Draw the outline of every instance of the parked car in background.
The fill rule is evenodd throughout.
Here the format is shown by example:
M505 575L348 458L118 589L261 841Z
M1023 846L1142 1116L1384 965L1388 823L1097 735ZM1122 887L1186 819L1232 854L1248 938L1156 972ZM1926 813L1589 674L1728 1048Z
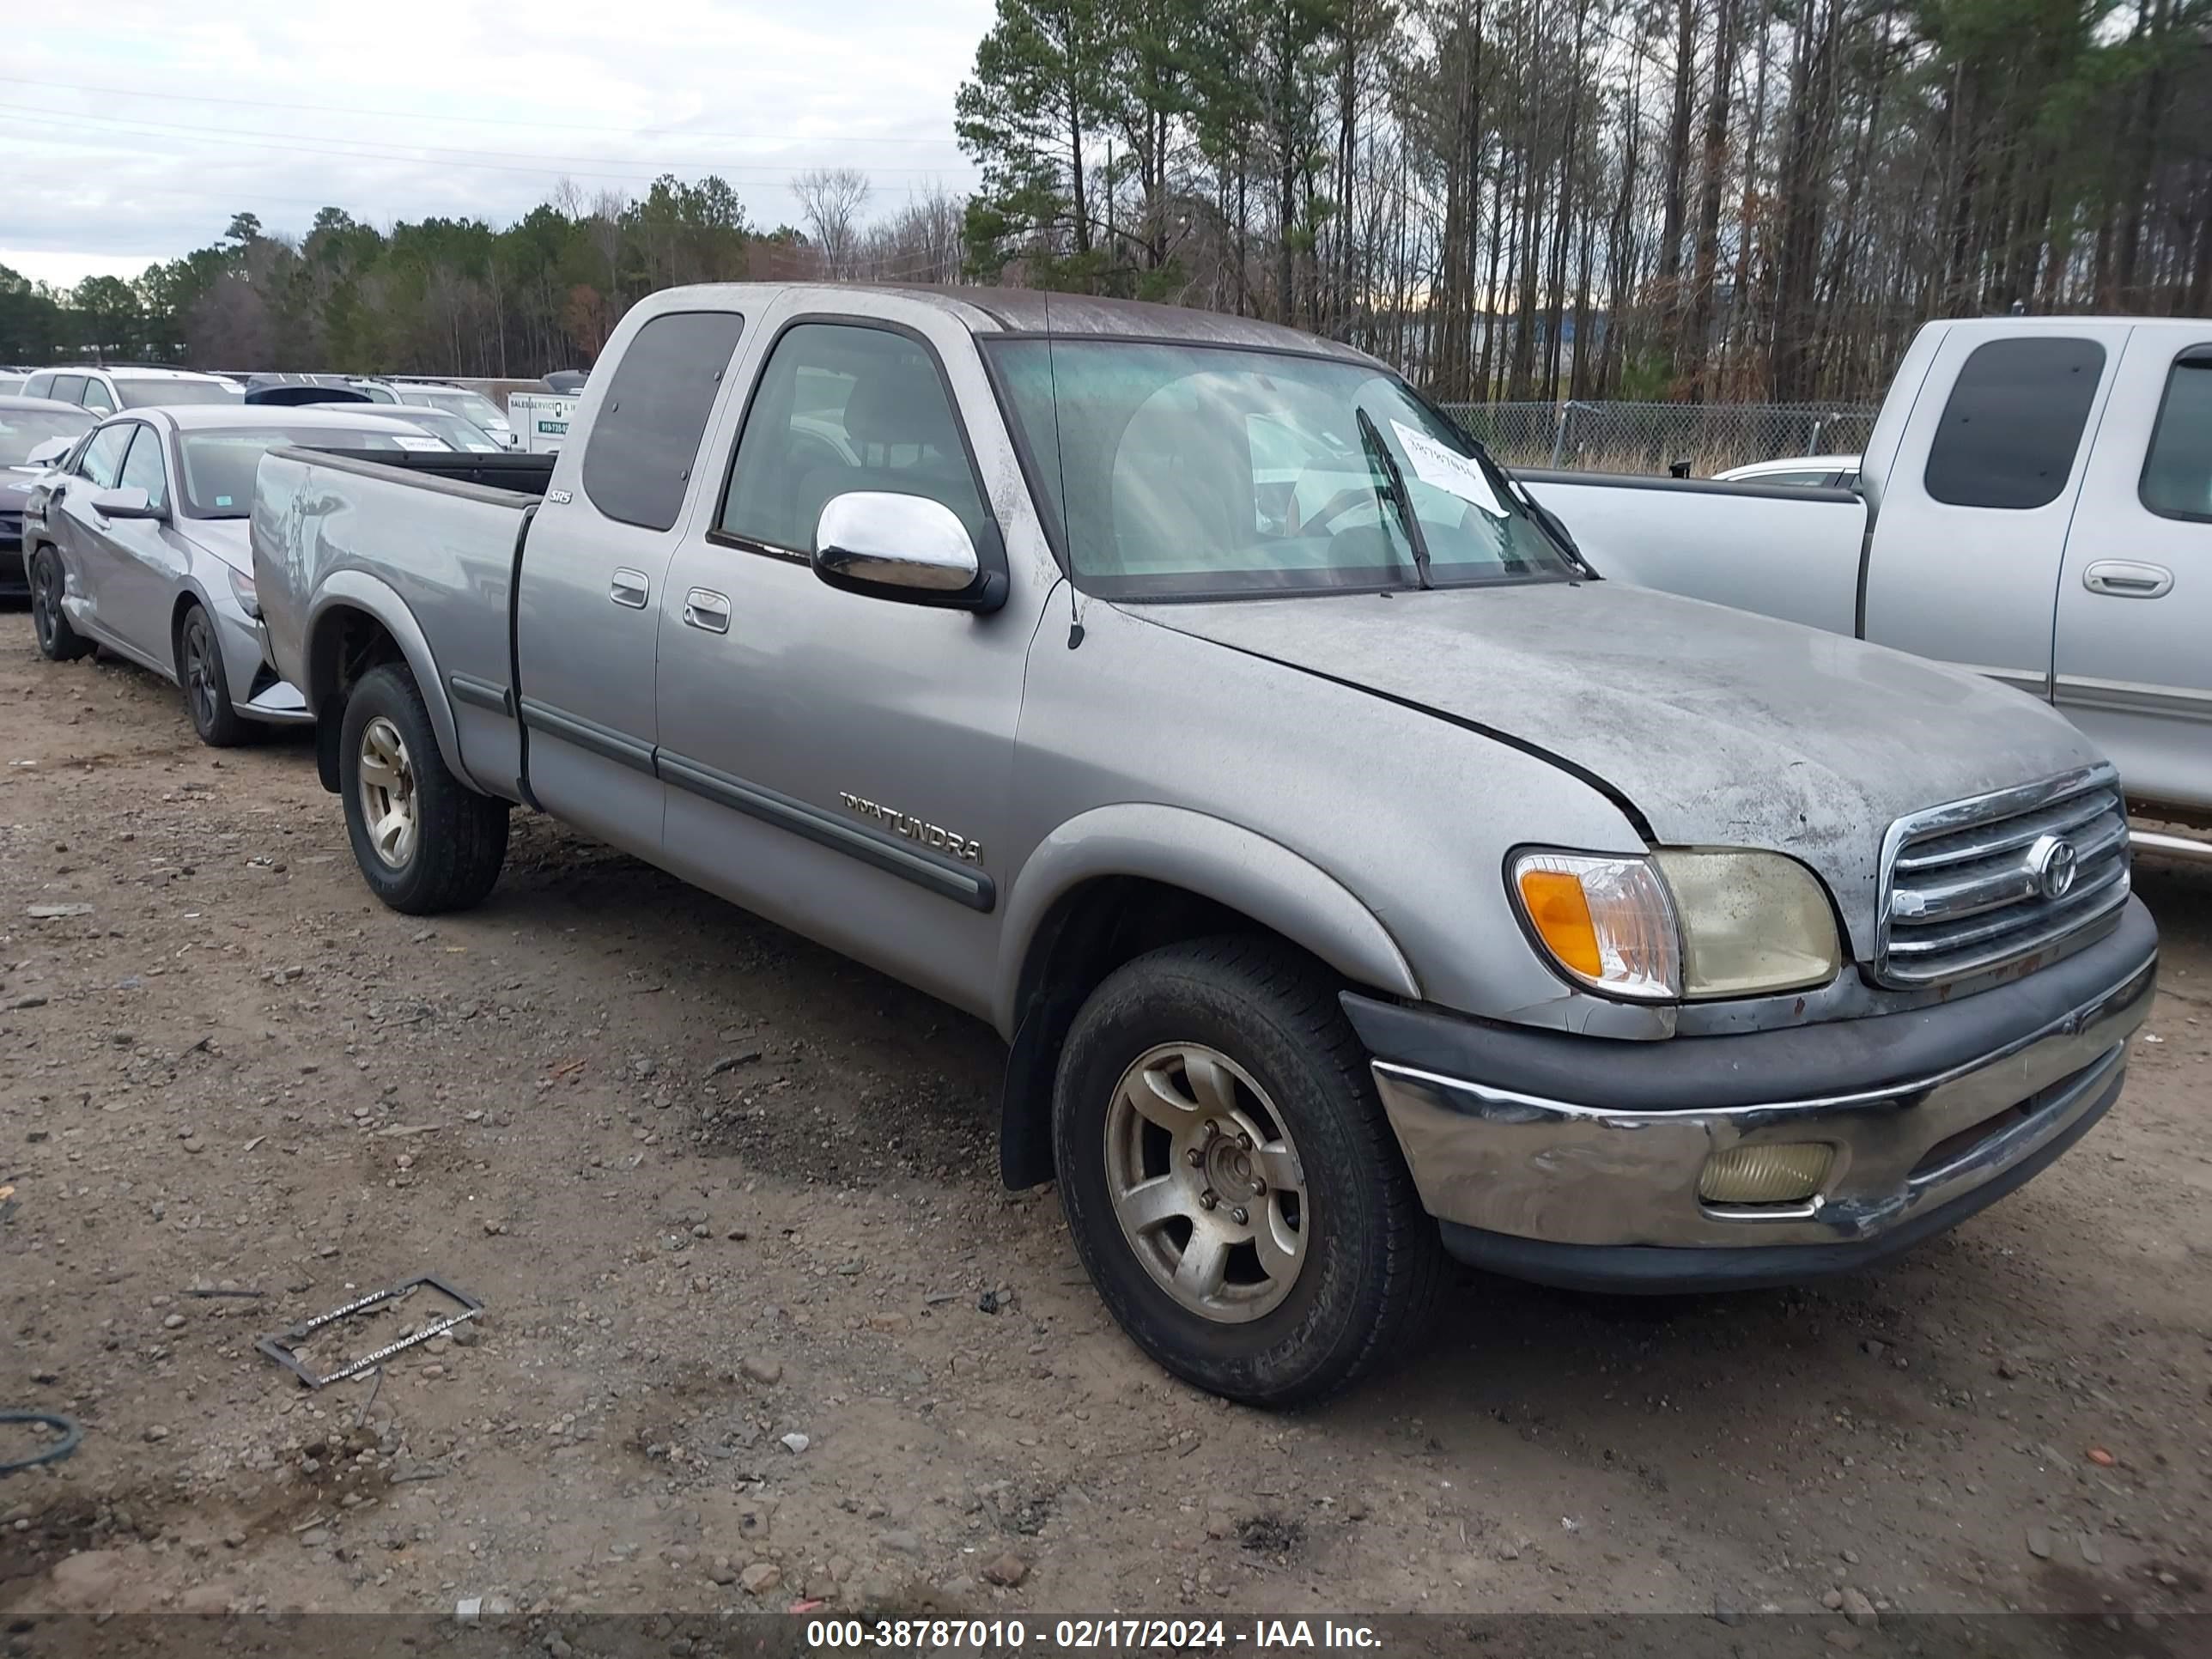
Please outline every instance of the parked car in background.
M557 370L550 372L542 378L550 392L572 398L580 396L586 386L587 378L586 372L578 370Z
M304 405L338 410L368 417L385 417L404 422L440 441L439 447L459 453L505 454L509 453L474 424L444 410L406 404L366 403L341 400L331 403Z
M464 418L493 438L504 450L521 448L520 439L506 414L483 395L459 386L410 380L390 383L393 400L442 410Z
M154 366L111 365L43 368L31 374L23 394L78 404L100 416L130 409L191 404L237 404L243 394L235 382L217 375Z
M38 649L50 659L70 660L101 644L180 685L193 726L203 741L220 747L240 742L253 723L285 724L313 718L301 696L264 663L247 530L257 465L270 447L310 442L358 452L402 454L411 443L443 449L439 441L388 419L362 419L325 410L176 406L125 412L100 424L71 457L68 469L40 476L26 500L23 532Z
M0 397L24 396L24 386L30 375L36 371L28 368L0 366Z
M1713 475L1717 482L1750 483L1779 486L1852 489L1856 485L1862 458L1858 454L1836 454L1777 459L1730 469Z
M0 395L0 595L20 596L28 592L22 540L22 515L34 482L46 469L40 461L57 443L68 444L90 428L95 417L82 408L47 399Z
M252 548L271 659L318 713L318 760L369 890L410 915L475 904L499 876L512 803L524 802L983 1018L1010 1042L999 1156L1010 1186L1056 1179L1074 1245L1114 1318L1178 1376L1237 1399L1281 1405L1337 1389L1419 1334L1444 1250L1492 1270L1568 1285L1655 1291L1765 1285L1864 1266L1953 1225L2035 1176L2109 1110L2155 988L2156 927L2130 891L2126 826L2111 768L2063 719L1973 673L1596 576L1510 479L1382 363L1341 344L1249 319L1060 295L747 284L669 289L630 309L558 457L268 455L258 475Z
M1769 487L1771 480L1687 481L1523 471L1520 475L1602 569L1632 581L1809 624L1972 669L2055 705L2117 763L2128 793L2146 817L2212 826L2212 319L2002 318L1936 321L1921 329L1899 366L1865 449L1857 490ZM2136 843L2180 859L2211 858L2203 842L2137 830Z
M571 419L581 401L580 393L517 392L510 395L507 402L511 424L520 438L520 450L532 454L557 453L564 441Z

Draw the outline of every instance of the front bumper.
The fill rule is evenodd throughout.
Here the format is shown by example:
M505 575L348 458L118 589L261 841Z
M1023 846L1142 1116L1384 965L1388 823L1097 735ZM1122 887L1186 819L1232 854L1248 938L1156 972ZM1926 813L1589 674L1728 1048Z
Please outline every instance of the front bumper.
M242 717L265 724L294 725L312 723L313 718L301 694L289 683L277 678L265 665L264 636L258 620L248 616L232 594L211 593L209 609L216 622L233 708Z
M1960 1221L2033 1176L2088 1128L2119 1094L2128 1040L2146 1018L2155 990L2156 929L2140 901L2131 901L2115 930L2094 945L2035 974L1955 1003L1821 1026L1649 1043L1583 1038L1458 1019L1349 995L1345 1006L1373 1055L1376 1084L1423 1200L1456 1255L1514 1275L1585 1288L1667 1290L1783 1283L1869 1264ZM1821 1142L1834 1151L1823 1190L1799 1203L1723 1206L1702 1200L1698 1184L1711 1158L1741 1144Z

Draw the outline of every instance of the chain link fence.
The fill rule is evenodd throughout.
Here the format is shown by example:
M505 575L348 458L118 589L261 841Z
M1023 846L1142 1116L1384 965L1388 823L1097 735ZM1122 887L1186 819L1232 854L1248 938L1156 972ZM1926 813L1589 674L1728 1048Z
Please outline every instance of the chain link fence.
M1595 402L1459 404L1443 406L1466 430L1508 465L1662 475L1686 461L1690 476L1703 477L1746 464L1800 455L1859 453L1867 443L1877 410L1874 407L1846 405L1702 404L1604 401Z

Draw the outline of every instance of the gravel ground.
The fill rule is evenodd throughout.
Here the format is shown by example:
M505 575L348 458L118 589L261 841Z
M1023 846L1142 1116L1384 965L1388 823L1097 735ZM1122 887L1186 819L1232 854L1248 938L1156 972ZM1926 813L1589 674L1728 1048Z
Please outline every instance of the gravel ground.
M88 1432L72 1460L0 1485L0 1608L443 1610L473 1595L547 1613L827 1607L1000 1612L1656 1611L2203 1610L2212 1463L2212 872L2143 866L2138 882L2166 930L2166 984L2121 1105L2078 1150L2020 1194L1892 1269L1816 1290L1645 1303L1567 1296L1468 1275L1453 1289L1428 1352L1331 1408L1286 1418L1231 1408L1164 1377L1108 1325L1079 1269L1051 1195L999 1188L992 1136L1000 1050L973 1022L540 818L519 815L508 873L481 911L425 925L371 901L302 740L216 754L196 744L172 689L115 661L44 664L18 611L0 632L0 1186L15 1189L0 1240L0 1403L74 1412ZM426 1271L480 1296L485 1320L364 1377L310 1394L253 1346L263 1333ZM410 1328L428 1294L318 1352L325 1365Z

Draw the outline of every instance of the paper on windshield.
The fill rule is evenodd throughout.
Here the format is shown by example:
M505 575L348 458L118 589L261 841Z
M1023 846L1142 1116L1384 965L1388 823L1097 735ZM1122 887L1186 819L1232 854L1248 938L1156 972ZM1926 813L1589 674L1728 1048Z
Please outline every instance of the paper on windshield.
M448 447L442 441L434 438L395 435L393 441L401 448L412 452L431 453L446 451Z
M1391 428L1421 481L1471 503L1500 520L1509 516L1477 460L1457 453L1415 428L1394 420Z

